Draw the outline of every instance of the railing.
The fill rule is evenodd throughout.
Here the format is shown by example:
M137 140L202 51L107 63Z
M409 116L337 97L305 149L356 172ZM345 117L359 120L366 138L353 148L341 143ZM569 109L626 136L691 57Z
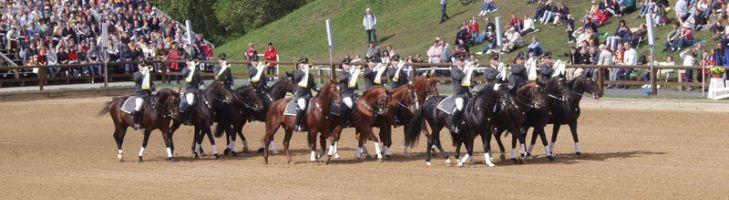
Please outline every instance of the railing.
M56 65L50 66L46 65L30 66L6 67L0 68L0 70L18 71L37 68L37 76L22 78L17 76L12 79L0 79L0 88L4 83L15 82L36 82L40 90L44 90L44 86L50 81L64 81L69 84L73 80L89 80L93 82L96 80L103 80L105 89L113 78L131 78L131 74L110 74L108 70L112 67L123 66L126 64L139 64L139 61L126 61L124 62L92 63L84 64L74 64ZM653 87L652 95L656 94L658 71L671 69L682 70L701 70L705 68L696 66L656 66L651 70L650 81L623 80L619 81L615 81L605 80L603 69L631 68L635 70L650 70L650 66L642 65L629 66L625 65L606 66L586 65L566 65L567 68L594 68L595 78L599 86L603 88L607 85L640 85L649 84ZM46 77L49 68L71 69L75 69L93 66L103 66L104 75L93 75L77 77L70 76L60 77ZM171 76L181 76L180 72L167 72L167 63L186 63L182 60L157 60L155 61L146 61L151 65L158 63L163 65L159 68L161 72L154 71L152 75L159 76L161 81L169 81ZM333 79L337 76L332 72L328 62L310 62L315 76L319 78L319 82L323 82L326 77ZM418 71L425 69L433 69L453 66L449 63L430 64L432 63L411 63L410 65L415 72L410 72L413 79L418 75ZM706 77L703 78L701 82L681 82L680 72L678 78L679 82L666 82L660 84L668 86L683 86L702 87L706 86ZM230 65L246 65L250 62L238 60L229 60ZM233 73L233 77L247 77L246 69L242 72ZM296 64L295 62L276 62L280 66L292 66ZM451 77L434 77L435 80L442 81L449 81ZM206 78L212 77L215 75L204 71L201 75ZM217 61L201 61L201 63L212 64L217 64ZM363 62L351 63L354 65L366 65ZM479 63L478 67L486 67L489 65ZM483 77L474 77L474 80L483 80ZM326 70L330 74L325 74Z

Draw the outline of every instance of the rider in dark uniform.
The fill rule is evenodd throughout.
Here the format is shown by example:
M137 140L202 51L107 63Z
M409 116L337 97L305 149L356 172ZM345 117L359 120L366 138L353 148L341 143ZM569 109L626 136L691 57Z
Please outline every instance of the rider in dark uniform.
M549 54L545 54L545 55L543 58L543 64L540 65L539 74L540 74L539 79L540 81L545 82L550 79L552 74L554 71L552 64L551 55Z
M465 53L460 53L453 56L456 58L455 66L451 66L451 72L452 82L454 86L454 94L453 96L455 99L456 108L452 114L450 119L450 123L451 128L454 132L458 133L458 126L462 121L462 115L465 104L468 98L472 95L470 91L474 84L472 78L473 71L472 66L465 66L465 62L464 60L466 56Z
M398 54L394 54L391 58L390 63L388 70L388 75L392 81L391 87L391 91L402 85L404 85L408 84L408 81L406 73L404 71L405 66L399 66L400 57Z
M302 57L299 61L297 65L297 69L294 73L294 81L297 85L294 99L296 100L298 107L296 118L296 125L295 129L301 131L303 128L303 122L304 120L308 102L312 95L311 90L317 86L314 80L314 76L309 72L308 58Z
M356 97L358 93L358 86L357 81L361 71L361 69L350 66L351 60L349 57L345 57L340 66L342 70L337 74L341 81L341 90L343 101L346 107L344 114L345 113L351 113L354 109ZM345 126L347 126L351 123L348 121L344 121Z
M135 83L135 94L136 98L135 101L136 105L133 114L134 120L134 124L132 128L139 129L143 123L143 119L144 113L142 109L144 104L156 89L154 83L151 78L151 74L150 66L147 65L146 61L142 61L138 66L139 70L133 74L133 79Z
M375 85L382 85L383 83L382 79L377 79L377 76L380 71L378 70L380 66L379 67L376 61L375 57L368 57L367 60L367 68L365 68L364 73L363 75L365 84L365 88L369 88Z
M194 105L195 95L198 91L204 89L204 83L197 68L199 63L196 59L194 60L188 60L186 65L187 67L182 70L182 76L184 79L184 86L185 88L183 101L181 101L180 106L180 112L184 118L183 123L187 125L191 125L191 117L190 112L187 112L190 106Z
M528 78L528 77L524 63L525 61L523 57L520 56L516 58L516 62L511 68L511 76L510 74L509 79L512 89L512 91L515 91L527 82Z
M254 54L250 56L250 63L248 71L249 79L250 82L258 92L262 92L264 88L266 85L266 81L267 79L264 74L266 66L258 61L258 55Z
M219 57L219 64L217 65L213 68L213 72L215 75L215 80L222 81L227 87L232 89L233 87L234 82L230 68L230 64L226 61L226 56L223 52Z

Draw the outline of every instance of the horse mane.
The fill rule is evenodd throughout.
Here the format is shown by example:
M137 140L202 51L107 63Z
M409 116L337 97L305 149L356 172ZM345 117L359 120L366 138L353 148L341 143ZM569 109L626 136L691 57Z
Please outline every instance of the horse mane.
M370 90L374 91L375 90L381 90L385 91L385 94L389 96L390 94L390 92L383 86L379 85L375 85L366 90L369 92L365 92L364 96L361 97L365 99L365 101L369 102L373 99L371 98L377 98L377 93L373 92L370 92Z
M333 82L329 82L323 86L322 87L317 94L316 97L319 97L323 95L328 96L330 92L332 85L334 85L334 83Z
M568 85L570 86L570 89L576 89L583 85L577 85L581 83L584 85L584 83L586 79L587 78L585 74L580 74L582 75L573 78L572 80L568 81Z
M517 93L520 94L522 94L526 92L530 91L535 88L540 86L537 82L531 81L523 85L519 88L517 89Z
M415 86L413 85L411 85L407 84L409 85L404 85L394 89L394 90L391 91L391 95L394 97L398 96L405 94L407 95L407 93L411 88L415 89Z

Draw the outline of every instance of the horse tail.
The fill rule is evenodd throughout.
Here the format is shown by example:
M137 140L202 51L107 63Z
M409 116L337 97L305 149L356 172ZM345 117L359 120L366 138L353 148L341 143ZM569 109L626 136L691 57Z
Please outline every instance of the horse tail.
M405 146L411 146L417 142L419 138L422 128L425 114L426 110L427 107L423 106L416 110L414 114L415 114L407 126L408 128L405 133Z
M117 99L115 98L111 101L105 102L103 107L97 114L97 116L101 116L105 114L110 112L112 103Z
M230 124L224 123L217 123L216 126L216 128L213 135L214 135L214 137L218 138L222 136L224 131L223 128L219 128L219 127L226 126L230 126Z

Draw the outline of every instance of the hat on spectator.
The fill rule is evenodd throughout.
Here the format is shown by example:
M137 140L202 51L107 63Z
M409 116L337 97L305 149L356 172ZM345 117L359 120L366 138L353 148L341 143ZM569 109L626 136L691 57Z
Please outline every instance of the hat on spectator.
M458 60L464 60L467 56L465 52L459 52L455 54L454 53L453 57Z
M309 62L308 58L304 57L301 57L298 62L300 64L308 64Z
M552 55L551 51L547 51L546 53L545 51L543 58L544 58L547 59L545 58L551 59L551 53Z

